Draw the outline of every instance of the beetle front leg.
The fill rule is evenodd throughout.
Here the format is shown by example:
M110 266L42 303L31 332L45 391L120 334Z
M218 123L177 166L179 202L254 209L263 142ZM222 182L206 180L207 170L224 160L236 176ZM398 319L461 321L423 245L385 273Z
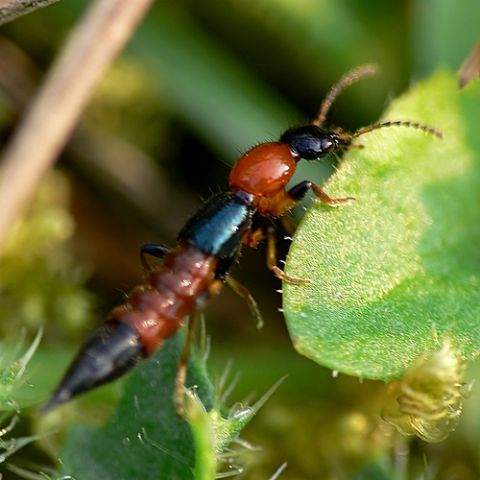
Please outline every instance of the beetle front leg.
M355 200L355 197L348 197L332 198L320 187L313 182L309 181L303 181L293 187L287 192L290 197L296 202L300 201L305 195L310 188L318 199L327 205L332 206L338 206L345 203Z
M318 198L325 204L334 207L350 202L355 200L355 197L346 197L332 198L326 193L317 185L312 182L310 187L316 196Z

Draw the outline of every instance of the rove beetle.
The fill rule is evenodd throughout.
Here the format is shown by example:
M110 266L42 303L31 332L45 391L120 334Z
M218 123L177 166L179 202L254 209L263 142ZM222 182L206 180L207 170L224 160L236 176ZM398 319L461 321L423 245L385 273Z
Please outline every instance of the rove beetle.
M260 222L266 217L280 217L297 204L310 189L325 205L336 206L349 201L354 197L331 198L315 183L305 180L286 191L287 184L293 175L299 160L319 160L329 154L351 148L354 139L376 129L394 126L413 127L442 138L442 134L432 127L408 121L399 121L373 124L350 134L338 128L327 129L323 126L329 109L341 90L364 77L373 75L378 71L374 65L364 65L347 72L331 89L322 103L317 117L308 125L290 129L283 133L278 141L260 144L247 151L234 165L229 178L230 191L212 197L190 218L177 237L177 245L172 249L156 244L146 244L141 248L140 257L146 273L143 282L131 291L124 302L111 311L105 324L96 329L83 345L51 398L43 407L43 412L66 402L77 395L117 378L154 352L183 325L183 318L190 316L186 340L176 379L175 402L179 412L183 412L183 393L188 355L196 313L204 307L210 298L218 294L225 281L240 295L245 298L257 320L261 322L260 313L253 298L245 287L227 274L243 246L256 247L260 241L267 239L267 266L277 277L287 282L304 283L304 280L289 277L277 266L274 231ZM164 259L159 267L151 268L146 261L146 254Z

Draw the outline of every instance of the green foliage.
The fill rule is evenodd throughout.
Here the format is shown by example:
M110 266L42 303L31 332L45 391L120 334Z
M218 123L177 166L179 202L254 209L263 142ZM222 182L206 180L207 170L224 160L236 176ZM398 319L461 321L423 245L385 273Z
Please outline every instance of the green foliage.
M9 352L5 345L0 345L0 349L3 353L0 362L0 464L4 463L8 458L27 445L32 442L39 439L40 435L34 435L18 437L10 435L19 420L20 408L31 402L31 398L25 397L25 393L22 388L28 380L27 369L28 365L38 346L41 338L41 332L39 332L29 348L18 358L18 352Z
M449 337L465 357L474 358L480 350L480 276L480 257L478 247L480 236L478 211L480 184L480 141L475 131L480 119L480 85L473 85L459 92L452 74L438 73L391 104L383 120L408 119L432 125L444 132L445 138L440 141L419 131L405 128L382 129L369 133L357 141L366 147L360 151L350 150L325 188L332 196L353 195L358 199L349 205L333 209L316 202L304 218L289 252L287 274L312 280L309 285L284 285L284 307L290 333L297 350L329 368L361 377L386 380L399 377L419 354L439 350L442 337Z
M479 39L477 24L473 19L480 18L480 3L476 0L464 0L460 9L458 3L453 0L440 1L432 0L413 0L412 19L414 28L412 32L415 45L413 55L414 67L416 72L423 75L429 75L440 66L456 69L460 67L467 54Z
M237 157L238 151L259 141L259 131L263 135L278 135L284 127L284 119L293 120L298 117L295 111L248 72L240 63L233 60L200 29L189 18L181 9L165 4L149 18L141 32L133 42L129 50L142 61L156 80L155 84L157 92L189 127L221 154L232 161ZM191 82L194 75L195 82Z
M4 345L0 346L3 353L0 359L0 412L7 413L18 412L20 407L24 405L24 400L21 395L19 397L19 392L24 384L27 380L26 373L28 365L39 345L42 334L40 331L26 352L17 359L18 352L11 351ZM20 340L16 347L20 347L22 342Z
M255 413L255 408L236 408L227 415L222 415L222 406L214 403L214 390L206 372L205 361L194 356L190 359L187 384L194 390L187 395L186 412L190 425L176 413L173 400L173 391L178 362L182 346L183 336L178 335L166 343L159 353L136 369L128 381L123 395L111 420L100 428L82 426L75 429L68 438L62 457L63 472L83 480L104 479L182 479L210 480L214 476L221 459L221 454Z
M17 437L3 438L4 435L9 434L16 425L18 417L13 417L10 423L3 427L1 431L2 435L0 435L0 463L4 463L7 459L20 450L32 442L39 440L40 436L33 435L31 436ZM4 419L2 417L2 422Z
M56 173L50 175L41 188L30 211L25 218L18 222L10 238L5 252L2 258L2 267L0 271L0 290L2 294L2 301L0 305L0 330L4 335L18 332L19 325L34 332L46 324L61 323L64 331L75 331L89 321L92 296L82 288L88 272L76 263L69 252L68 241L73 235L73 221L67 209L69 190L68 184L62 174Z

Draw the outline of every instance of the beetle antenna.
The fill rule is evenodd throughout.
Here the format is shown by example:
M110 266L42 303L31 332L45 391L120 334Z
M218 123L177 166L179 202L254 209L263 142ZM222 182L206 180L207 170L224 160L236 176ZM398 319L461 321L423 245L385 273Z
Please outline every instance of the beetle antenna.
M406 121L390 121L382 123L376 123L366 127L361 128L352 134L351 137L352 139L360 136L371 131L376 130L381 128L392 127L409 127L419 129L440 139L443 139L443 133L440 131L428 125L422 124L416 122Z
M363 78L375 75L379 72L379 67L374 64L365 64L357 67L345 73L338 82L333 85L323 101L316 117L312 122L313 125L320 126L325 122L328 111L336 98L342 90Z

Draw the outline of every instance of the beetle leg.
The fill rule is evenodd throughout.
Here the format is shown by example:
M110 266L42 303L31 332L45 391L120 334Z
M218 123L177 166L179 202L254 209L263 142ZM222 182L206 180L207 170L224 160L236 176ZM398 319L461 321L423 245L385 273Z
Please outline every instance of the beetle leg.
M332 198L317 185L312 182L311 188L314 193L321 201L327 205L334 207L343 204L348 203L355 200L355 197L348 197Z
M184 399L189 355L193 337L193 333L196 321L200 314L197 312L189 318L186 337L182 353L179 361L176 378L175 377L174 397L174 401L177 413L183 417L185 413L185 403ZM219 280L215 280L210 284L208 295L211 296L218 294L223 282Z
M197 314L193 314L188 320L186 337L182 353L179 362L177 372L175 379L174 396L174 401L176 410L179 415L184 416L185 412L185 405L184 400L186 376L191 343L193 338L193 331L197 316Z
M151 266L147 263L146 254L157 258L163 258L170 250L170 248L160 244L148 243L141 246L140 251L140 258L143 269L147 273L151 271Z
M274 274L278 278L289 283L298 284L302 284L311 283L307 280L298 278L291 277L285 274L285 272L277 266L276 247L276 242L275 233L273 229L268 229L267 234L267 266Z
M235 279L230 276L226 276L226 281L231 288L236 293L246 301L251 312L257 323L257 328L259 329L263 328L264 322L260 311L258 307L257 303L252 295L246 287L241 283Z

